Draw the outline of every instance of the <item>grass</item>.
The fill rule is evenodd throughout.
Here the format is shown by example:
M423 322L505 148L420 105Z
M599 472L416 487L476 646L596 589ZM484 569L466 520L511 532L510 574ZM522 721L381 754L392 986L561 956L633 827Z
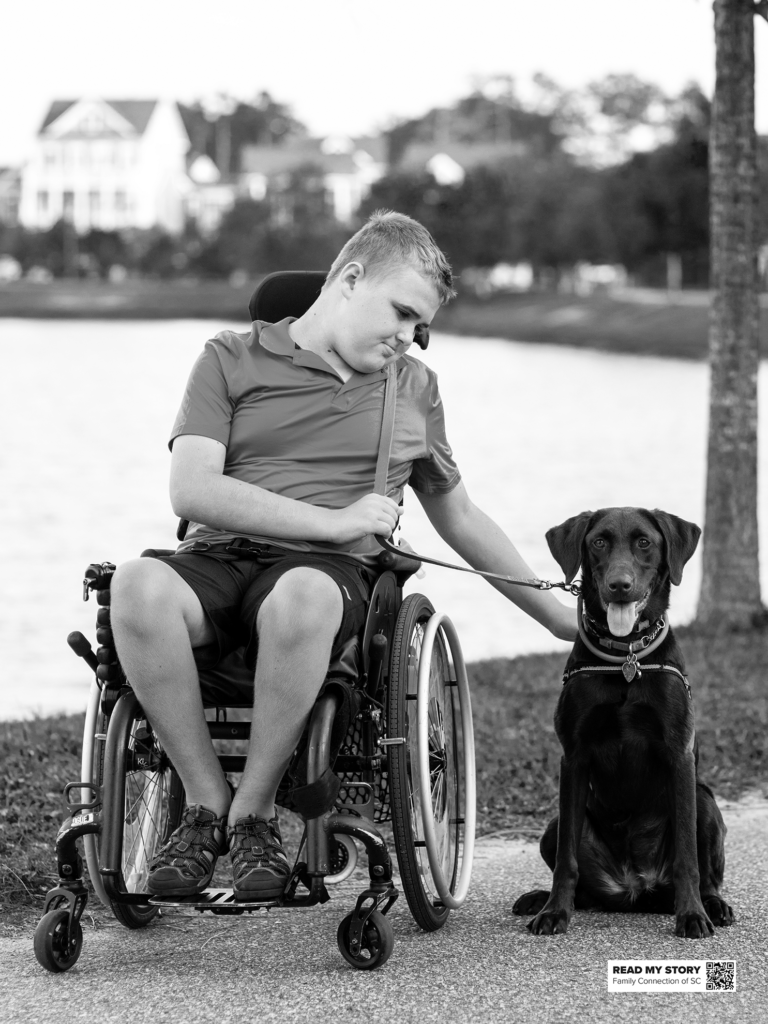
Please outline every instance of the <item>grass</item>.
M551 722L561 683L563 656L555 654L483 661L470 665L477 754L479 834L507 830L535 837L555 810L560 748ZM6 913L27 914L41 906L44 894L56 881L54 846L63 806L61 792L65 783L79 779L83 715L0 723L0 907ZM700 752L700 777L714 788L717 797L733 799L757 789L768 795L768 698L764 684L768 652L768 630L712 637L684 628L677 631L686 655L695 701Z
M578 296L546 292L497 295L481 300L464 293L439 312L434 322L435 330L464 335L568 345L617 352L704 360L707 355L709 310L707 293L681 292L669 297L665 291L637 290L615 297L606 293ZM237 287L219 280L141 280L113 284L103 281L56 280L45 285L23 281L0 285L0 317L156 319L193 317L218 321L248 323L248 302L256 281ZM763 356L768 357L768 296L762 296L761 347Z
M165 319L194 318L249 323L248 304L256 282L234 288L227 281L163 280L130 280L117 284L96 280L68 280L58 279L46 284L23 281L0 285L0 317L26 317L64 319Z
M439 311L434 323L435 329L455 334L574 346L613 352L702 360L708 356L709 305L706 293L680 293L673 301L663 291L631 293L622 298L598 293L583 297L550 293L501 294L482 301L463 296ZM760 331L761 355L768 358L768 306L762 301Z

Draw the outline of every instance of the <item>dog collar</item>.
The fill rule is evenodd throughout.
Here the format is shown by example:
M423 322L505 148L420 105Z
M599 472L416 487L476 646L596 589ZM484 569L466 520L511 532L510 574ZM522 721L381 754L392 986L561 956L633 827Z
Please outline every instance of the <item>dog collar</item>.
M597 641L602 650L595 646L588 635L587 618L583 608L583 600L579 596L578 611L578 626L580 638L590 652L603 660L618 664L627 682L631 682L639 672L638 659L646 657L661 645L667 636L669 629L668 621L662 616L658 619L650 633L646 634L636 641L625 643L603 637L597 637ZM625 656L612 655L606 652L612 649L625 652Z

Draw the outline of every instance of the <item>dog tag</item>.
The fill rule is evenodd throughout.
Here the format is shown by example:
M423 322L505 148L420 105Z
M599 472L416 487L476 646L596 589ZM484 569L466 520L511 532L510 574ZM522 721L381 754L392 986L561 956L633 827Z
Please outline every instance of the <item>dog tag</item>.
M621 667L624 678L628 683L634 680L635 676L639 674L639 671L636 660L630 661L626 661Z

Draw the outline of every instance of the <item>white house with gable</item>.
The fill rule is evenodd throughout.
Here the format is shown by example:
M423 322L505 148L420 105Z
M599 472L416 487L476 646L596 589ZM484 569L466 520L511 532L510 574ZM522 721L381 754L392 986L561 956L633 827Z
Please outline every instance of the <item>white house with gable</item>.
M63 217L71 221L80 234L92 229L112 230L159 227L174 234L184 227L184 199L191 186L186 170L186 156L191 144L175 102L156 100L117 100L85 99L73 101L53 101L37 135L33 155L22 170L19 221L27 228L46 230Z

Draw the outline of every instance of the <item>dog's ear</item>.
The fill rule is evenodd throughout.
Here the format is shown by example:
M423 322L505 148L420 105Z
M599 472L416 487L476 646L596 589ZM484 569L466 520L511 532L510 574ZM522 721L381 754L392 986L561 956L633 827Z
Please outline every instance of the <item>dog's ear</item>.
M548 530L545 536L551 552L565 574L566 582L570 583L578 572L582 558L582 546L584 538L594 515L593 511L585 511Z
M684 566L695 551L702 531L697 525L658 509L654 509L649 513L657 525L665 540L668 566L671 583L677 586L681 583Z

